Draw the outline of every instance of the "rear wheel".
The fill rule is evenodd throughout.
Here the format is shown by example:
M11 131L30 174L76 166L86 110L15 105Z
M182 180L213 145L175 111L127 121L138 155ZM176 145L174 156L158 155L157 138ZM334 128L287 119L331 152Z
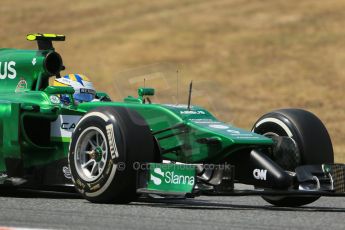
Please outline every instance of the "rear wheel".
M144 119L135 111L124 108L104 107L100 107L85 114L77 125L72 136L72 141L70 146L69 163L73 182L78 191L88 200L92 202L103 203L127 203L136 199L136 167L145 162L155 162L154 140L149 128Z
M299 109L280 109L282 110L277 110L264 115L256 122L252 130L253 132L271 137L274 136L288 136L294 140L299 150L299 165L312 164L334 163L333 149L330 137L323 123L313 114L307 111ZM319 196L302 197L296 196L291 197L273 196L264 196L263 199L272 204L278 206L299 206L311 203L317 200ZM287 170L291 168L286 164L280 166ZM279 164L279 158L275 161ZM296 167L296 164L291 167Z

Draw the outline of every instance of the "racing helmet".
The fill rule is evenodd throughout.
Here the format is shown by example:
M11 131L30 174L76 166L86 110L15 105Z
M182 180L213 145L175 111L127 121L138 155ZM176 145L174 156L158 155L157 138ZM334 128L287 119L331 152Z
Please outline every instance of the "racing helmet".
M95 99L95 96L96 92L93 86L93 83L85 76L81 74L69 74L60 78L56 78L54 81L53 85L56 86L70 86L74 88L75 92L73 95L74 101L78 103L87 102L89 102ZM66 103L70 103L70 99L68 95L60 95L60 98L61 102Z

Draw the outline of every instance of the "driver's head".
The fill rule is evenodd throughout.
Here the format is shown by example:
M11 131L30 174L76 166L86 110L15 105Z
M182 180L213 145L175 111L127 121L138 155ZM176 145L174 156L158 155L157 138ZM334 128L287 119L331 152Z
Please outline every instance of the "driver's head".
M70 86L74 88L75 92L73 96L75 101L78 103L87 102L89 102L95 99L95 96L96 92L91 81L85 76L80 74L68 74L63 77L55 79L53 85L56 86ZM61 98L60 98L63 103L70 103L70 101L68 95L61 95Z

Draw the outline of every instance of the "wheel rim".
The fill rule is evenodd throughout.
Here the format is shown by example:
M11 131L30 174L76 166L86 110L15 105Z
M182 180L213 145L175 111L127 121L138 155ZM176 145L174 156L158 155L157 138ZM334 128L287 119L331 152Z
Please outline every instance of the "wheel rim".
M288 200L289 198L285 196L262 196L263 198L264 199L269 202L278 202L287 198ZM279 133L275 132L269 131L271 132L266 132L262 134L262 135L270 138L278 136L287 136L287 137L289 136L286 132L278 134ZM291 139L293 140L292 137ZM298 197L293 197L296 198Z
M89 127L82 132L79 137L76 144L76 149L74 157L75 167L77 171L79 176L84 180L88 182L94 181L100 177L106 165L106 161L108 154L108 149L107 144L105 136L99 128L95 127Z
M300 152L297 153L299 154L294 155L294 160L288 159L286 157L280 158L279 159L279 155L282 157L281 153L274 156L278 158L273 159L275 162L285 170L291 170L297 167L301 164L301 159ZM294 144L295 147L299 149L298 143L293 138L288 136L287 133L271 131L261 134L264 136L269 137L267 138L281 137L285 137L290 139ZM287 160L289 161L287 163L286 159Z

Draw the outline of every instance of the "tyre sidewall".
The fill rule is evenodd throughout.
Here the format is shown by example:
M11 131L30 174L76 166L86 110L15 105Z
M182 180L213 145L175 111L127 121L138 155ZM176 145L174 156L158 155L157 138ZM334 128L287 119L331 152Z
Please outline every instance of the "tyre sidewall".
M118 127L115 116L111 117L106 114L107 113L92 112L88 114L88 116L79 122L72 136L72 139L70 147L69 162L73 181L77 190L84 196L90 199L95 196L102 197L102 193L106 193L108 188L114 184L122 184L123 186L113 192L117 193L121 193L121 190L125 190L128 183L125 183L121 180L124 176L120 174L126 174L125 170L118 170L118 165L120 164L125 165L126 160L125 157L125 151L123 141L123 137L121 134L121 129ZM76 150L76 146L79 136L85 129L90 127L95 127L101 130L106 139L106 143L108 151L106 162L106 166L103 171L100 177L91 182L85 181L77 172L74 159ZM111 139L115 140L116 147L115 151L113 146L110 146L110 141ZM125 176L131 181L130 174ZM112 129L112 131L107 131L107 129ZM105 120L105 115L108 120ZM93 113L95 115L89 115ZM110 152L112 148L113 152ZM117 151L117 154L114 152Z

